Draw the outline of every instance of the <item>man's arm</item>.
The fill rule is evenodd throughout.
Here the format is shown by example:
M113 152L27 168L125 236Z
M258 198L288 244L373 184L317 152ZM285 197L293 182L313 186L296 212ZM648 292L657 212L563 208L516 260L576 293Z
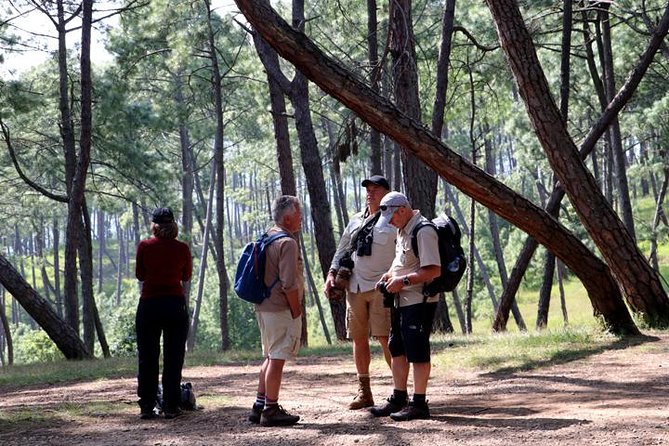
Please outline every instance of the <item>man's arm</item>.
M286 293L286 297L288 304L290 308L291 316L295 319L301 316L301 308L298 291L296 288L287 292Z

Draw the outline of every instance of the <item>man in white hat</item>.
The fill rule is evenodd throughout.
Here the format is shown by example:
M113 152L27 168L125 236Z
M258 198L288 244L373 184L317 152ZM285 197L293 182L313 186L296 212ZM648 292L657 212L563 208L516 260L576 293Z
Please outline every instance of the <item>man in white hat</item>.
M389 192L380 202L381 216L377 225L391 225L398 228L395 257L389 271L384 274L379 282L384 284L387 292L395 295L394 306L391 310L392 321L389 342L389 349L392 357L393 393L383 405L373 407L369 410L375 417L389 416L396 421L405 421L415 419L428 419L430 414L426 398L426 391L431 369L430 346L429 339L437 303L438 296L424 298L422 291L424 285L440 275L441 265L438 247L438 236L435 230L420 230L416 234L419 257L415 255L412 248L412 233L415 226L422 221L427 221L418 210L413 210L406 196L398 192ZM414 394L412 400L408 402L407 382L411 364L413 367Z

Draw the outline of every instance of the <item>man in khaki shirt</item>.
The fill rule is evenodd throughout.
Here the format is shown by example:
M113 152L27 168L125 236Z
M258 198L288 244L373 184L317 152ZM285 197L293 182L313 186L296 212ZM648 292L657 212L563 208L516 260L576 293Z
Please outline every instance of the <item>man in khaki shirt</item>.
M430 348L429 339L438 296L425 298L422 293L423 285L431 281L440 275L441 269L437 232L431 228L419 230L416 234L419 257L414 254L411 241L414 227L421 221L427 221L418 210L413 210L405 196L398 192L391 192L382 199L380 206L381 215L378 225L389 223L398 228L395 257L389 271L382 276L380 283L384 284L388 293L395 294L394 306L391 310L391 328L389 347L392 357L393 393L384 404L369 409L375 417L389 416L396 421L406 421L414 419L428 419L430 415L426 399L426 390L431 369ZM414 395L412 400L408 401L407 383L411 364L413 368Z
M284 195L273 201L272 214L275 225L267 233L271 235L282 231L291 236L277 239L267 248L264 281L268 287L278 278L276 285L272 287L270 296L255 307L256 315L260 330L263 353L265 358L261 366L256 401L253 405L249 420L264 426L287 426L296 424L301 417L286 412L278 403L284 365L286 360L295 358L299 350L302 324L301 315L301 305L304 290L303 267L297 236L301 227L301 212L299 200L293 196Z

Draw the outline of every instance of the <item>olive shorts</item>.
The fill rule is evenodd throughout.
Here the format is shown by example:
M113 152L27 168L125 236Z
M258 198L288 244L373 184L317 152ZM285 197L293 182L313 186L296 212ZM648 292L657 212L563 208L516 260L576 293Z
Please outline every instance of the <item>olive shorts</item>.
M350 339L373 336L376 337L388 337L390 332L390 312L388 308L383 307L383 298L381 293L377 290L370 290L372 291L357 293L347 292L346 298L347 304L346 326L347 330L347 337Z

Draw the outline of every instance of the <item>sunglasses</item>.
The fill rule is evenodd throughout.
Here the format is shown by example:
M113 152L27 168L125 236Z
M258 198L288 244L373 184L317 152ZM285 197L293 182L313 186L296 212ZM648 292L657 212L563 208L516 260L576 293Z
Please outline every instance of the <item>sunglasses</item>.
M382 205L379 207L382 212L384 212L386 211L390 208L400 208L404 206L400 205Z

